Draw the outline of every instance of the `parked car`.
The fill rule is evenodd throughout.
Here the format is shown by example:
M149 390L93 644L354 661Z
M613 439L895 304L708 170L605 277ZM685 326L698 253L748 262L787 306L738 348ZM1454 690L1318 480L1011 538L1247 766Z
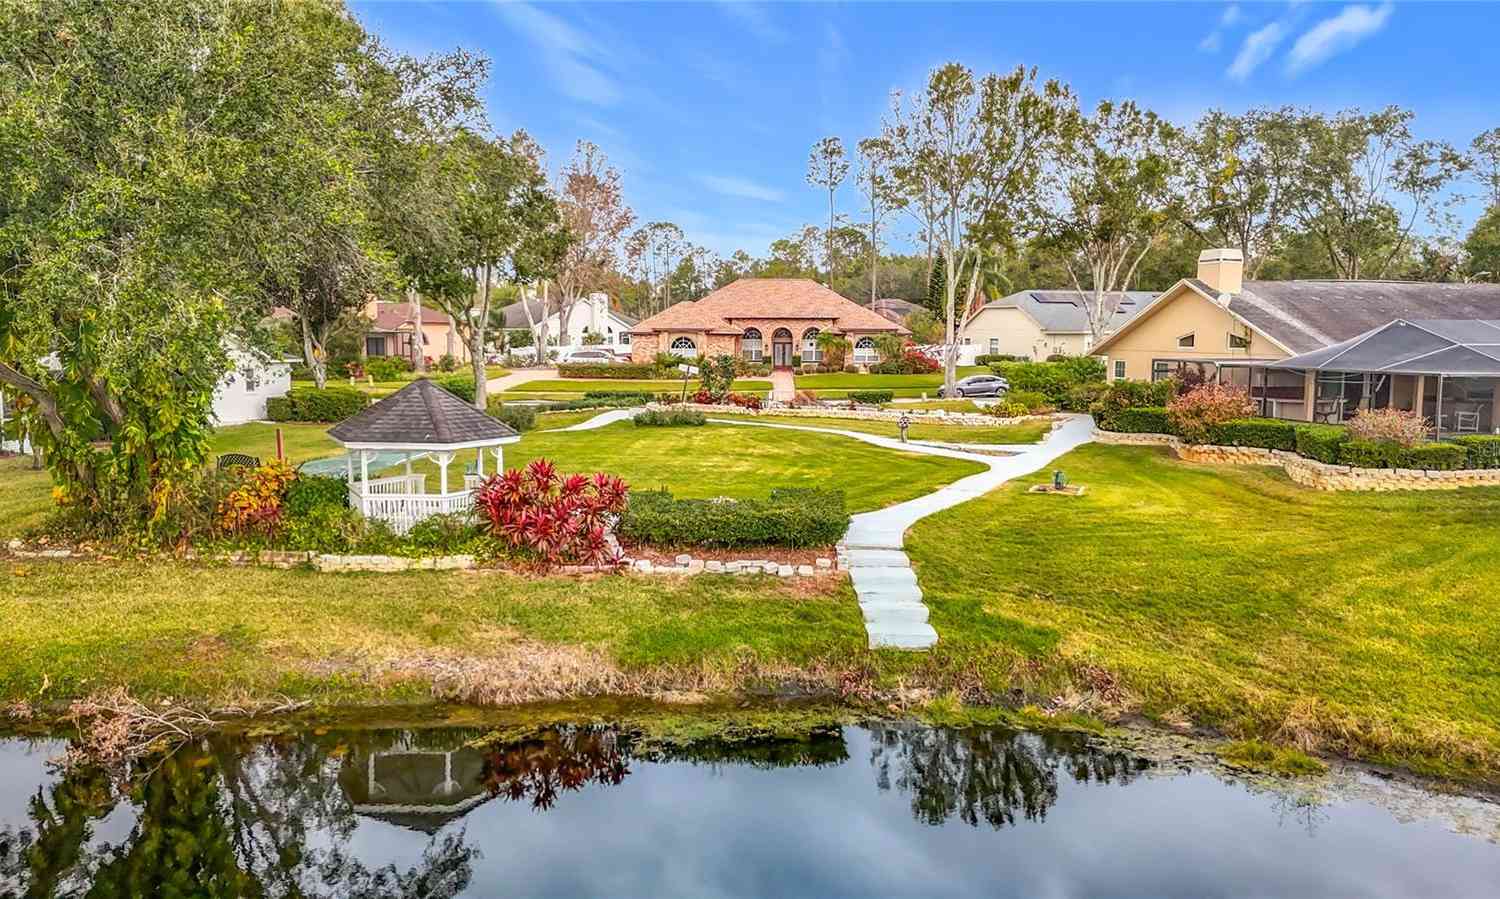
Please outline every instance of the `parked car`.
M561 361L568 363L589 363L612 364L622 361L620 356L610 349L602 347L588 347L569 351Z
M994 375L979 374L966 377L959 380L955 383L953 397L998 397L1008 391L1008 383L1005 378ZM949 395L945 386L938 390L939 397L947 398Z

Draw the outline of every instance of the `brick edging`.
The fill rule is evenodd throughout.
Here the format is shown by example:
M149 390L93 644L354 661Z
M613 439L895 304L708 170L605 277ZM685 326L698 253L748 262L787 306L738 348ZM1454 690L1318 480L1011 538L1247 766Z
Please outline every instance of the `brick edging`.
M1120 445L1145 445L1169 447L1181 460L1205 464L1279 465L1295 483L1315 489L1333 491L1442 490L1462 487L1500 485L1500 469L1431 470L1358 468L1353 466L1324 463L1289 451L1250 447L1188 444L1171 435L1113 432L1096 429L1092 435L1095 442Z

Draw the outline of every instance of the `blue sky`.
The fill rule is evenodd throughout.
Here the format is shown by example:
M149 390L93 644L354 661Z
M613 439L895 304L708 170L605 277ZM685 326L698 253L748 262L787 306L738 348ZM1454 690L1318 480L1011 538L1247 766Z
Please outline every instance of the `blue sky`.
M804 4L779 3L569 4L355 2L357 17L392 46L416 54L462 46L487 53L494 67L485 93L491 124L499 132L525 128L547 148L553 168L566 159L579 137L597 142L622 172L628 199L641 221L677 221L693 241L725 255L739 248L762 255L770 241L826 216L825 198L803 180L813 141L836 134L848 145L877 131L892 89L919 87L932 66L955 59L978 71L1005 71L1021 63L1069 83L1087 106L1105 97L1135 100L1178 122L1189 122L1206 109L1290 104L1327 110L1400 104L1415 109L1417 134L1465 146L1478 132L1500 124L1494 32L1500 6L1485 4L1386 3ZM839 193L839 208L853 212L858 198L850 181ZM897 234L910 232L910 223L897 221Z

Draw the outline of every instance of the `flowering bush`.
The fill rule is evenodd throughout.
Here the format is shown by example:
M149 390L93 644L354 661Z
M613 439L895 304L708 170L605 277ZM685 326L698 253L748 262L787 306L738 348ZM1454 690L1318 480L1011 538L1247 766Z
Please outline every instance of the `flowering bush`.
M904 348L899 358L889 359L870 366L870 372L877 374L924 374L937 372L940 368L939 362L910 345Z
M752 410L758 410L762 408L762 401L760 397L752 394L729 393L726 398L731 403L736 406Z
M1425 440L1429 426L1428 421L1417 412L1390 408L1375 409L1359 409L1347 422L1348 433L1352 439L1394 443L1404 447L1411 447Z
M698 404L717 404L717 399L708 390L700 389L691 395L691 402Z
M606 474L560 476L550 461L537 459L523 470L515 469L488 478L475 493L476 508L490 534L546 567L559 564L618 565L619 553L606 538L610 520L624 511L629 487L620 479Z
M1246 391L1229 385L1205 384L1172 399L1167 408L1167 416L1177 433L1190 443L1206 443L1213 427L1228 421L1253 415L1256 407Z
M218 507L219 527L230 533L251 533L274 534L280 527L287 489L297 476L289 464L282 460L272 460L257 467L244 470L244 480L221 500Z

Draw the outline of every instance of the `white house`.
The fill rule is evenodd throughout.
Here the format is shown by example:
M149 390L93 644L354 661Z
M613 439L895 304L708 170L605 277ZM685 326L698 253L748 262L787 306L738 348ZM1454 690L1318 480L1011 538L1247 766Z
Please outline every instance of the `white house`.
M215 392L213 404L213 413L216 424L227 425L267 419L267 399L286 395L291 385L291 365L274 360L258 350L245 347L230 347L229 353L234 368L222 378Z
M596 292L575 304L569 316L566 334L561 333L560 313L553 313L545 318L549 344L562 348L583 346L591 333L603 338L603 345L624 352L629 352L632 329L639 321L612 308L606 293ZM506 329L532 329L534 334L541 330L544 301L531 290L530 295L521 301L504 308L504 320Z

